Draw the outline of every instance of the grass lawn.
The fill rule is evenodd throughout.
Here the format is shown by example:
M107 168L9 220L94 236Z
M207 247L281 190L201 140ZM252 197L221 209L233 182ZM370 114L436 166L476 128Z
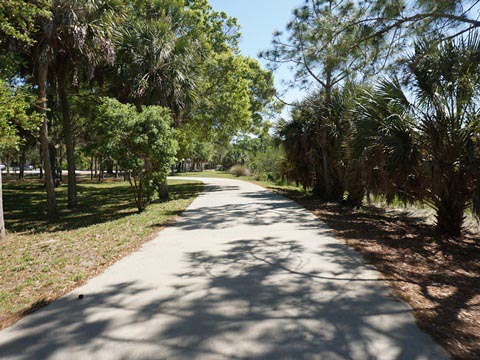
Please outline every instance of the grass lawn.
M49 224L45 219L45 190L38 180L30 179L20 182L6 180L4 184L4 202L6 226L8 233L8 237L0 242L0 328L6 327L25 315L59 297L81 284L124 256L139 248L141 244L155 236L161 228L174 222L175 217L185 209L202 189L202 183L187 181L169 181L172 200L168 202L151 204L143 213L138 213L134 204L130 187L127 182L110 180L100 183L81 178L78 185L79 207L76 211L66 210L67 196L66 184L57 189L57 199L60 211L60 220Z

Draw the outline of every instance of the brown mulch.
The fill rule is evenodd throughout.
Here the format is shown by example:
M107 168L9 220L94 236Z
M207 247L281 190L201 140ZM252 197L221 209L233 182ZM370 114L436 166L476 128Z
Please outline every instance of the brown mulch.
M394 294L410 304L413 309L417 324L428 333L450 353L454 359L480 359L480 234L467 234L461 239L450 239L442 237L436 233L433 227L416 218L404 216L371 206L358 211L346 208L337 204L325 203L313 198L288 193L284 194L301 204L330 226L335 232L337 237L363 254L366 261L374 265L386 278L395 280L390 282Z

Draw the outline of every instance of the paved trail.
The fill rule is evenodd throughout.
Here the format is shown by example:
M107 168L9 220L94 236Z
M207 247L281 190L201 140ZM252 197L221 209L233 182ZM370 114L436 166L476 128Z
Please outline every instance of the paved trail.
M166 229L139 251L125 258L80 288L0 333L0 358L39 359L344 359L443 359L447 357L441 348L417 328L408 307L389 296L389 288L377 278L379 274L364 264L360 256L332 237L328 228L311 214L291 201L255 185L239 181L223 179L203 179L207 187L179 220L177 225ZM78 294L84 294L84 299L78 299Z

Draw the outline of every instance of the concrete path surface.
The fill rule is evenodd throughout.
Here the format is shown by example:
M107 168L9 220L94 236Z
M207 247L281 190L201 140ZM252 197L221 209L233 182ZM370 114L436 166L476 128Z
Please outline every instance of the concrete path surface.
M310 213L293 202L253 184L234 180L205 178L205 191L196 199L174 227L167 228L139 251L123 259L87 284L0 332L0 358L5 359L325 359L447 359L446 353L415 325L409 307L389 296L389 287L378 279L379 274L364 263L359 255L332 237L331 231Z

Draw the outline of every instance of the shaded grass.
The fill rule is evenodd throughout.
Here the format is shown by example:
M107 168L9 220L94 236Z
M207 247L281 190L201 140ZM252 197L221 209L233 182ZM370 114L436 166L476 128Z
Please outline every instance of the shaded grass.
M137 213L137 209L133 202L133 195L130 185L126 182L109 179L102 183L93 182L86 178L80 178L78 186L78 197L79 207L72 211L67 208L67 185L62 186L56 189L57 200L60 216L58 221L48 222L46 216L45 190L39 180L35 179L23 182L7 181L4 185L4 196L5 218L7 228L10 233L25 232L51 232L69 230L109 221ZM172 195L174 199L181 199L190 196L190 189L185 181L181 183L172 180L170 183L172 187Z
M176 216L187 207L204 186L200 183L185 181L169 181L172 201L151 204L144 212L138 213L132 199L132 195L129 184L121 181L110 181L102 183L91 182L84 179L79 183L79 202L81 206L74 211L66 210L66 185L57 189L58 202L61 213L61 219L52 223L46 222L44 189L38 181L34 180L23 182L7 182L4 186L6 228L9 232L7 238L0 243L0 252L2 259L0 266L0 328L7 326L26 314L48 303L81 284L127 254L139 248L141 244L152 238L162 227L173 223Z

